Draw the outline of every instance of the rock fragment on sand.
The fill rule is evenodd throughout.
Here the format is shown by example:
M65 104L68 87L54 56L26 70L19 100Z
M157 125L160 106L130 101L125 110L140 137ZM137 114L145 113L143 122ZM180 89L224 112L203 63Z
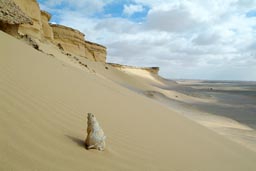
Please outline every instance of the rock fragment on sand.
M93 114L89 113L88 112L87 120L88 118L87 125L87 136L85 142L86 148L89 149L96 149L102 151L105 149L105 142L106 136L105 136L103 131L98 122Z

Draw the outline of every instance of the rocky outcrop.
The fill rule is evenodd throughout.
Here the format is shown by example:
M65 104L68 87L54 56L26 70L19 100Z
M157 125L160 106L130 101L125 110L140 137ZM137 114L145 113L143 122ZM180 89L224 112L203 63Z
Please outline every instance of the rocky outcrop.
M157 74L158 75L160 68L158 67L143 67L145 68L141 68L153 74Z
M41 11L41 19L42 27L43 37L48 40L52 41L53 39L53 32L52 28L49 23L49 22L51 18L51 14L49 14L49 13L45 11Z
M33 24L32 20L23 12L21 10L13 1L14 0L0 0L0 30L1 30L15 36L18 35L18 28L19 24L23 24L25 23L29 24Z
M0 0L1 9L0 10L0 28L4 31L14 35L15 31L18 36L18 33L34 41L35 40L43 41L47 40L57 45L60 49L64 51L78 56L85 57L93 61L102 62L106 62L106 47L92 42L86 41L84 37L85 35L79 31L72 28L60 25L54 24L49 24L49 20L51 19L51 15L45 11L41 11L39 5L36 0Z
M106 60L107 50L106 52L106 47L103 46L92 42L86 41L85 40L85 44L86 50L91 54L87 54L92 56L90 57L93 57L94 60L98 62L105 62Z
M34 25L24 24L19 25L19 30L18 30L20 34L27 34L27 35L37 39L40 40L41 40L42 35L42 31L41 14L39 5L36 0L14 0L14 1L21 9L27 15L32 19Z
M84 37L85 35L79 31L72 28L61 25L54 24L50 24L53 30L54 41L58 46L62 47L64 51L72 53L76 55L82 56L94 61L105 62L106 60L106 49L104 46L94 43L87 41L85 41Z
M73 29L69 27L64 26L55 24L51 24L52 30L53 28L54 41L55 43L60 45L63 49L63 50L74 54L77 55L85 57L85 53L84 38L84 34L77 30Z
M119 69L120 70L129 68L127 69L137 69L146 71L150 73L151 74L153 74L158 75L159 71L159 67L138 67L123 65L112 63L107 63L110 65L114 67L115 68Z

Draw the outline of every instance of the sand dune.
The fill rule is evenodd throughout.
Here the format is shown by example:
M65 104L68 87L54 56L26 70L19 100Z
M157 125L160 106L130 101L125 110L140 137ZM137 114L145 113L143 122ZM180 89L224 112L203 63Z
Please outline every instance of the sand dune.
M122 80L124 86L128 82L135 87L147 90L147 84L143 83L143 79L134 78L112 68L105 69L105 64L89 62L85 58L82 62L56 52L53 56L42 53L0 31L1 51L0 65L0 170L113 170L159 170L182 171L230 171L255 171L256 154L246 148L223 137L194 122L158 103L151 100L137 92L122 86ZM95 113L107 137L106 151L102 152L95 150L86 150L83 143L86 136L86 116L87 112Z

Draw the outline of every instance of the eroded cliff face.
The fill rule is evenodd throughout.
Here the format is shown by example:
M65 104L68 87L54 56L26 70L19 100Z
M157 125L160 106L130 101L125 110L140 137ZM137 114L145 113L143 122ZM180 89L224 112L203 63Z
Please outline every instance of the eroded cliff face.
M36 0L14 0L15 3L19 6L22 11L32 19L33 23L32 25L28 24L23 24L19 25L19 29L18 30L20 34L26 34L34 38L41 40L42 35L42 31L41 14L39 5Z
M79 31L65 26L53 24L51 24L51 26L53 30L54 40L55 44L61 47L64 51L69 52L73 54L88 58L89 59L93 61L104 62L106 61L106 49L105 47L98 44L87 41L85 41L84 36L84 34Z
M33 24L32 20L17 6L13 0L0 0L0 30L1 30L13 36L18 37L18 28L20 24Z
M49 23L50 18L51 20L51 16L48 12L44 11L41 11L41 19L42 27L43 37L48 40L52 41L54 37L53 36L53 30Z
M91 55L95 61L101 62L105 62L106 60L107 50L106 52L106 47L103 46L92 42L86 41L85 40L85 45L86 49L90 54L87 55Z
M9 25L3 24L0 23L2 25L3 29L9 32L15 28L17 33L17 27L19 34L24 35L31 38L35 40L44 41L50 42L60 47L60 49L66 52L83 57L85 57L93 61L102 62L106 62L106 47L92 42L86 41L84 38L85 35L79 31L65 26L53 24L49 24L49 20L51 19L51 15L45 11L41 11L39 5L36 0L13 0L18 7L23 11L26 16L31 19L30 24L19 24L15 27L9 28Z
M150 72L150 73L158 75L160 68L158 67L144 67L143 69Z
M124 65L113 63L107 63L110 65L120 70L130 69L135 70L140 70L148 72L150 74L158 75L159 71L159 67L137 67Z
M64 51L72 53L76 55L82 56L85 57L85 53L84 38L84 34L80 32L79 31L65 26L53 24L51 24L52 30L53 28L54 42L57 44L62 47ZM91 60L93 60L92 58Z

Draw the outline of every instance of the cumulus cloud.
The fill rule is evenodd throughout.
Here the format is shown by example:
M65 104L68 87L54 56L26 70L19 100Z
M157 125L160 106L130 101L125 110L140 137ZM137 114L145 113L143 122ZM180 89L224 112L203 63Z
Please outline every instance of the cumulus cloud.
M161 30L165 31L176 32L191 31L197 27L200 23L196 18L192 18L191 14L187 10L183 9L175 9L165 10L161 10L157 9L159 10L151 10L149 13L147 22L148 28L156 29L161 31Z
M219 34L214 32L212 33L206 32L202 32L204 33L200 33L192 40L195 44L204 46L209 45L215 44L220 42L219 41L221 38Z
M216 0L212 1L198 0L189 1L177 0L137 0L129 1L130 5L127 5L127 1L120 6L120 15L113 17L104 15L104 8L115 1L108 1L100 0L96 2L87 0L76 1L58 0L56 1L48 0L49 4L42 2L41 4L55 13L59 14L58 22L78 29L85 33L87 39L93 41L103 44L108 47L108 61L113 62L130 65L145 66L160 66L160 74L168 78L211 79L256 80L256 44L255 40L256 30L256 21L254 16L248 17L248 12L252 11L255 6L255 0ZM146 6L148 11L139 22L132 17L135 13L143 11ZM92 13L102 13L101 17L92 17ZM59 7L66 3L70 6Z

